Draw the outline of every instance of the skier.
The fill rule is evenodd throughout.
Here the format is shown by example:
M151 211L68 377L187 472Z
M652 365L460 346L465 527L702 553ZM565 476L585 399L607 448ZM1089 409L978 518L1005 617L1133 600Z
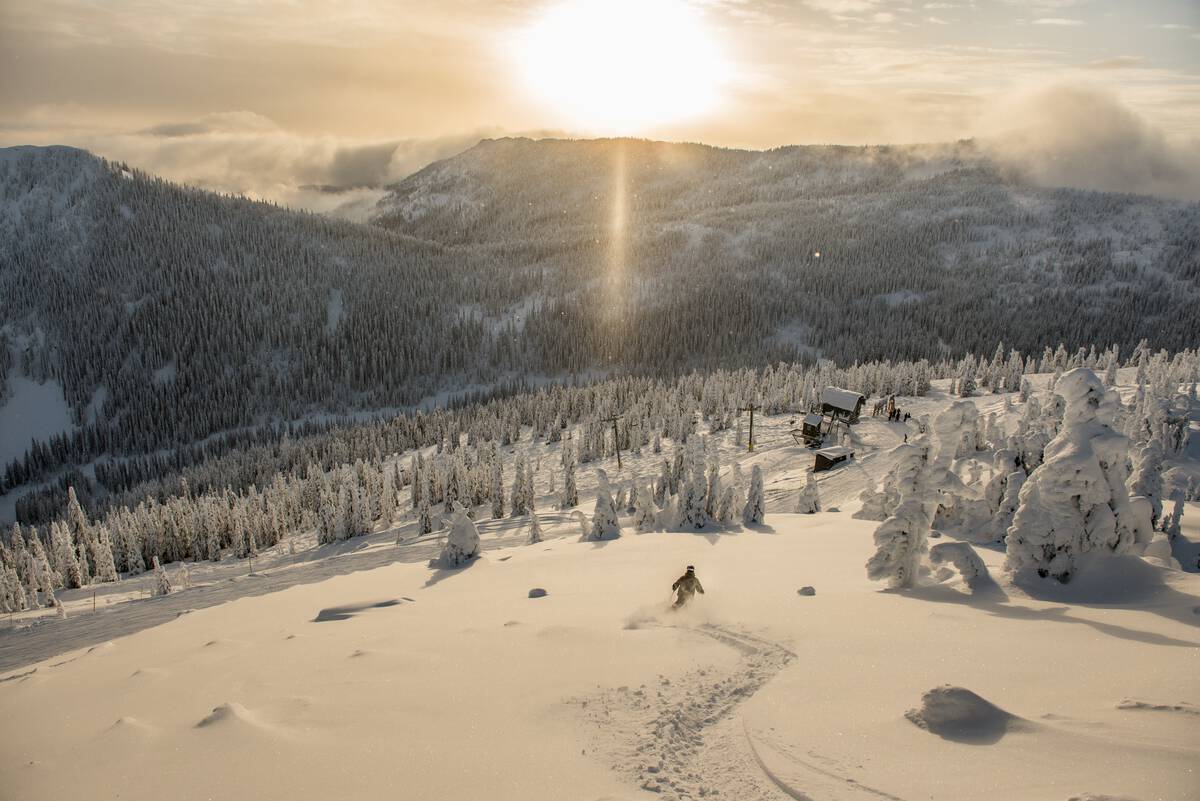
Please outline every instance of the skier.
M673 583L672 588L677 594L673 607L680 608L689 602L697 591L704 595L704 589L695 574L695 567L690 565L686 568L686 573Z

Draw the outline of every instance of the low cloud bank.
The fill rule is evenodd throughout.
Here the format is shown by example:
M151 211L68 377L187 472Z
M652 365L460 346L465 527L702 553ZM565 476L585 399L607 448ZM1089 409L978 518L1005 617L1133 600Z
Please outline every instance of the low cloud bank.
M1094 88L1054 87L1018 95L998 104L996 110L985 122L984 129L996 132L979 141L990 155L1033 183L1045 186L1064 186L1092 190L1146 194L1186 200L1200 200L1200 159L1195 150L1175 145L1114 95Z

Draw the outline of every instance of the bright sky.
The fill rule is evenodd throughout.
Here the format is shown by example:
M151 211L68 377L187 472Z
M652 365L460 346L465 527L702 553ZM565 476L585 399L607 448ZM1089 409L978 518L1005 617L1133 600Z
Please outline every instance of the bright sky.
M637 0L193 0L42 0L0 3L0 144L57 142L82 146L183 180L288 199L285 187L303 184L367 184L395 178L490 134L555 132L588 136L614 133L757 148L787 144L940 141L992 133L1033 112L1020 99L1048 86L1099 91L1177 145L1200 143L1200 2L1193 0Z

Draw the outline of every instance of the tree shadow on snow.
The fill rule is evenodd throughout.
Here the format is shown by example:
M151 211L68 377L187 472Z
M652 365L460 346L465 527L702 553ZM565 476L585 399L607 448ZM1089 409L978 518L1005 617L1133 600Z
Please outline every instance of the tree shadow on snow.
M905 589L891 589L883 592L911 599L968 606L998 616L1016 620L1086 625L1101 633L1122 639L1153 645L1193 648L1200 648L1200 642L1185 640L1157 633L1070 615L1072 606L1097 606L1101 608L1129 608L1115 604L1096 604L1065 598L1055 598L1071 604L1039 609L1014 603L999 585L989 578L986 584L978 584L976 592L967 594L946 585L923 586ZM1200 600L1163 586L1155 599L1161 602L1163 595L1180 597L1167 602L1173 605L1178 602L1193 603ZM1182 612L1190 609L1181 611L1178 617L1172 614L1166 616L1195 626L1197 621L1184 619ZM1139 606L1134 608L1164 614L1165 610ZM1040 596L1039 600L1051 600Z
M479 561L480 557L477 555L472 557L465 562L456 566L448 567L444 566L439 559L430 560L429 566L434 570L425 583L422 588L429 588L437 584L446 579L459 574L467 570Z

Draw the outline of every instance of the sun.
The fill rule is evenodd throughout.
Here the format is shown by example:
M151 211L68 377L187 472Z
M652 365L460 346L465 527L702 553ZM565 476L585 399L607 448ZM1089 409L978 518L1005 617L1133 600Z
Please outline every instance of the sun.
M700 115L714 107L729 70L715 39L698 10L683 0L569 0L550 7L514 39L512 55L523 81L531 93L550 107L555 117L568 124L610 134L633 134L657 125Z

